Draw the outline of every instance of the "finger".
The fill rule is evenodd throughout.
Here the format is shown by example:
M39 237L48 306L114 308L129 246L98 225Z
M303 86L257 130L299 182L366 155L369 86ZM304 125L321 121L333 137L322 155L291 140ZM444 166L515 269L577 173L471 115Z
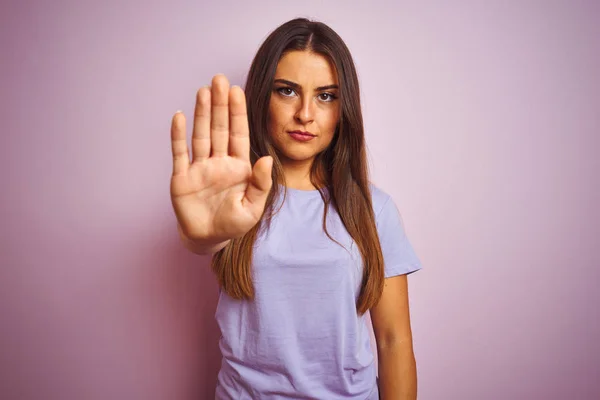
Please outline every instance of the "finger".
M193 161L200 161L209 157L211 148L211 119L211 93L209 87L203 87L197 92L195 109L194 114L194 124L192 138L192 153Z
M272 185L272 170L273 160L271 156L266 156L259 159L255 164L253 168L252 175L250 179L250 183L247 188L244 200L248 202L257 213L257 218L260 218L264 210L265 204Z
M224 75L216 75L212 81L211 106L211 144L212 156L221 157L226 156L228 151L229 129L229 83L227 79Z
M180 111L175 113L172 119L171 132L171 143L173 159L173 175L185 175L189 166L189 156L186 137L185 115Z
M245 96L243 90L238 86L233 86L230 91L229 96L230 126L229 149L229 154L234 157L237 157L249 162L250 145L248 121Z

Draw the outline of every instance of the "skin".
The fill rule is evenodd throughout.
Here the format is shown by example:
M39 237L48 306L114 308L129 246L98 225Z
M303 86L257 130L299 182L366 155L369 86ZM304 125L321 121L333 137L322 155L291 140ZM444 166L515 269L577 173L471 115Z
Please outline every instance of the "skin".
M179 232L185 247L196 254L213 254L225 246L231 238L243 236L260 220L272 183L272 157L262 157L252 167L250 160L249 130L245 95L240 87L231 87L225 75L217 75L213 78L211 87L200 88L197 93L192 132L192 154L190 158L186 137L186 119L182 112L177 112L172 118L171 135L173 166L170 189L172 205L177 219Z
M283 167L287 186L295 189L308 190L315 189L309 180L310 169L315 156L326 149L333 140L340 114L339 95L337 76L331 63L323 56L307 51L293 51L283 56L277 67L269 106L268 123L268 130ZM291 137L288 132L296 130L310 132L316 137L307 142L300 142Z
M375 307L371 308L370 313L377 345L380 394L380 399L388 399L417 400L417 376L416 363L414 354L410 319L408 295L408 284L406 274L385 279L383 293L379 302Z
M311 190L315 188L309 180L310 169L316 155L326 149L332 141L339 118L339 93L337 75L331 63L323 56L307 51L294 51L283 57L278 64L269 110L269 132L282 162L287 186L298 189ZM407 275L386 278L382 297L378 304L370 310L378 350L380 399L416 399L417 391L416 364L413 350L409 311ZM292 139L287 132L295 130L307 131L317 135L313 140L303 143ZM283 83L277 83L278 79L294 82L297 86L293 87ZM337 87L318 91L317 87Z

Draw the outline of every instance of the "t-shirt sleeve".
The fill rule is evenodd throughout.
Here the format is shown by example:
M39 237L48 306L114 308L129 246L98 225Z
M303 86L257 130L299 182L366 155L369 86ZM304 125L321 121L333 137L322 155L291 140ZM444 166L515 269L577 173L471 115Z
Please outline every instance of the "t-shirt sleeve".
M414 250L406 234L400 214L394 202L388 195L381 209L376 215L376 222L382 251L384 260L384 272L385 278L412 273L422 268L421 263Z

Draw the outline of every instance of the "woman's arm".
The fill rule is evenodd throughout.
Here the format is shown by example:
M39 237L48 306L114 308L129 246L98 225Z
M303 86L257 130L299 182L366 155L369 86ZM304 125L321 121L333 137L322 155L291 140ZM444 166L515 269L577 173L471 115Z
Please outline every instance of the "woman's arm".
M379 382L380 400L417 400L417 382L416 363L413 348L409 309L407 275L400 275L385 279L383 294L378 304L370 310L371 318L377 345L379 372Z

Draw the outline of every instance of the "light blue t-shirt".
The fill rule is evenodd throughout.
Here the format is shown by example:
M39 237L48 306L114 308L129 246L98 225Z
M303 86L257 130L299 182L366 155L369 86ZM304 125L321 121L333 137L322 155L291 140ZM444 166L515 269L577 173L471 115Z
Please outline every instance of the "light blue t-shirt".
M318 191L303 191L288 188L285 202L268 227L264 223L255 243L252 273L256 299L251 301L231 299L224 291L220 291L216 317L222 336L219 344L223 358L216 389L216 399L321 399L330 400L339 399L378 400L375 364L366 317L357 315L356 306L362 279L362 260L360 254L333 207L328 210L327 228L331 236L343 245L345 249L329 239L323 230L323 201ZM391 197L371 184L371 190L377 227L385 263L385 278L410 273L422 267L405 233L399 213Z

